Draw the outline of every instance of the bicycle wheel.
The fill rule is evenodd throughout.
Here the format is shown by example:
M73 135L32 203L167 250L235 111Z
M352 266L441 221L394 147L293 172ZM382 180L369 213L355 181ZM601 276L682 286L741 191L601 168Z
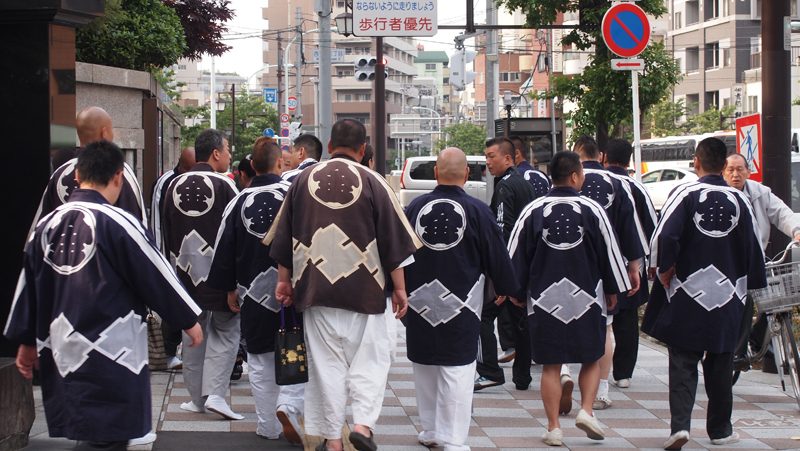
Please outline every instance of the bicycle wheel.
M784 367L788 367L788 376L791 380L795 399L800 408L800 353L798 350L793 331L791 316L789 313L785 313L780 316L781 328L781 339L783 347L783 353Z

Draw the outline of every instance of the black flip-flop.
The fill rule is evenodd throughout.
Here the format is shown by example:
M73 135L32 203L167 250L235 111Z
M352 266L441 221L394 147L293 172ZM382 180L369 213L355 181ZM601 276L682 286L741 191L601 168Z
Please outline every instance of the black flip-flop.
M378 448L376 444L373 439L374 435L371 432L369 438L363 434L354 431L349 434L348 438L354 447L359 451L376 451Z
M327 447L326 442L327 444L327 439L324 439L320 444L315 447L315 451L327 451Z

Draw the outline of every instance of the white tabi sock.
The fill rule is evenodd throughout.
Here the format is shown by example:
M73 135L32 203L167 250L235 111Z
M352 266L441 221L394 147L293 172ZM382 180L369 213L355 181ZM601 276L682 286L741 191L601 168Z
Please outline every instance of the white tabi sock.
M597 395L596 397L599 398L607 398L608 396L609 387L608 380L606 379L601 379L599 383Z

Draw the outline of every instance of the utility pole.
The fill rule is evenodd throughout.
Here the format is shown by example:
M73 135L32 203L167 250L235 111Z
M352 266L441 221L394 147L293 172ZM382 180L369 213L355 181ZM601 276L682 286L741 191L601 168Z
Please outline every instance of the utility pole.
M236 148L236 131L236 97L235 83L232 83L231 90L232 119L231 140L230 146L232 155L235 154Z
M297 104L295 116L299 121L302 117L302 103L301 99L302 95L302 86L303 50L302 27L302 11L301 7L296 7L295 19L297 30L297 37L299 41L296 47L296 60L295 64L296 76L296 92Z
M331 35L331 22L332 6L330 0L317 0L317 11L319 18L319 48L320 52L319 67L319 108L318 137L322 143L323 153L323 160L329 157L327 149L330 140L332 112L332 81L331 50L332 46Z
M551 29L547 31L547 41L548 63L547 67L548 71L548 87L552 92L552 84L554 68L553 59L553 30ZM557 151L557 137L555 115L555 97L550 97L550 111L551 133L551 151L553 156Z
M486 124L487 136L491 137L495 137L495 122L497 115L497 97L499 89L498 56L497 29L491 29L487 31L487 44L485 72L486 117ZM497 25L497 8L493 0L486 0L486 22L488 26L493 26Z
M210 126L212 129L216 129L216 114L217 102L216 93L215 62L215 58L212 54L211 59L210 88L210 101L211 105L210 112Z
M385 163L386 149L386 107L385 94L386 68L384 63L383 44L383 37L375 37L376 51L376 57L377 63L375 67L374 102L374 113L373 133L374 141L375 169L378 174L385 175L386 161Z
M278 112L281 113L280 102L284 95L289 95L286 93L282 93L281 90L284 65L281 32L277 32L277 45L278 49L277 62L278 66L277 71L277 78L278 100Z
M790 167L791 160L790 151L791 86L790 81L790 43L789 39L790 23L790 0L772 0L762 2L761 32L762 36L762 56L763 60L762 73L762 120L763 126L762 141L762 166L764 184L771 188L773 193L791 206L790 182L791 178ZM769 255L773 255L787 244L789 240L782 234L774 232Z

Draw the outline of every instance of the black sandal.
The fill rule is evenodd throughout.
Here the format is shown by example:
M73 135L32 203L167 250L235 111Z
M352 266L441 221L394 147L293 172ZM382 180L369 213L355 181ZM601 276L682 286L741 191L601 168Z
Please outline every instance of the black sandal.
M363 434L354 431L349 434L348 438L352 445L359 451L376 451L378 448L374 440L374 435L370 430L370 436L368 437Z

